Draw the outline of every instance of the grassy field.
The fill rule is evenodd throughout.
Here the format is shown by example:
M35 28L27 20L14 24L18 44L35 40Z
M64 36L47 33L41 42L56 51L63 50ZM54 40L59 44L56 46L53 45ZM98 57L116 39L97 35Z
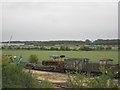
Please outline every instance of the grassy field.
M37 55L37 56L39 60L40 63L42 60L50 60L52 59L48 56L53 55L66 55L64 56L69 57L84 58L89 58L90 60L90 62L99 62L99 59L108 58L115 60L112 62L114 63L118 63L118 51L45 51L31 50L4 50L3 49L2 54L5 54L18 55L22 56L24 61L28 60L30 55L34 54Z

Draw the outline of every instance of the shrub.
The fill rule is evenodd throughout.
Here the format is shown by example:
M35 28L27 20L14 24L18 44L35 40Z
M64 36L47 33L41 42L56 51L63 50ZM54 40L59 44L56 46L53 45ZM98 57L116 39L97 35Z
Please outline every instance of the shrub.
M104 47L100 46L95 48L97 49L95 50L104 50Z
M58 48L56 47L50 47L50 50L58 50Z
M65 48L66 51L70 51L71 50L67 45Z
M34 88L38 87L39 89L40 86L38 82L35 78L33 78L31 73L23 72L23 65L21 64L18 65L14 64L9 64L7 60L3 60L2 69L3 70L2 73L2 80L3 88Z
M118 50L120 50L120 46L119 45Z
M93 49L87 46L83 46L82 48L81 46L79 50L87 51L91 51Z
M74 75L69 73L67 73L68 77L67 81L69 84L71 88L118 88L118 82L114 82L113 79L114 81L114 76L112 72L108 72L107 74L104 74L100 76L95 76L97 77L92 78L88 76L87 78L85 75L86 74L81 74L80 76L80 74L76 72ZM89 73L88 75L90 75Z
M113 47L107 47L104 49L109 50L113 49L111 48Z
M93 79L89 81L88 86L91 88L118 88L118 82L114 82L113 80L114 80L115 75L112 71L111 72L112 68L109 68L105 69L100 69L100 71L104 74L100 75L102 76L96 77ZM105 73L106 72L108 73Z
M29 60L30 63L38 63L38 59L36 55L30 55Z
M70 51L71 50L70 47L66 46L61 46L59 50L64 51Z
M38 49L43 50L47 50L47 48L43 46L42 46Z
M51 83L47 81L42 83L38 82L32 74L33 73L24 72L23 69L24 69L23 66L25 66L21 64L17 65L15 64L11 64L7 61L9 60L2 60L2 71L3 69L2 74L2 87L5 88L53 88L53 85Z
M74 75L70 74L70 72L67 72L68 77L67 80L68 83L70 88L81 88L85 87L84 84L86 83L84 74L82 75L80 75L80 74L76 72Z

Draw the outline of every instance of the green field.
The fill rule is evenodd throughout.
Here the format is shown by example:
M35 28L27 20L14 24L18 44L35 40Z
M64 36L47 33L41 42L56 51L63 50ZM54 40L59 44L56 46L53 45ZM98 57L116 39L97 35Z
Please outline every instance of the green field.
M69 57L84 58L89 58L90 60L90 62L99 62L99 59L108 58L115 60L112 62L114 63L118 63L118 51L45 51L31 50L2 50L2 54L5 54L18 55L22 56L24 61L28 60L29 56L33 54L37 55L37 56L39 60L40 63L42 60L50 60L52 59L48 56L53 55L66 55L64 56Z

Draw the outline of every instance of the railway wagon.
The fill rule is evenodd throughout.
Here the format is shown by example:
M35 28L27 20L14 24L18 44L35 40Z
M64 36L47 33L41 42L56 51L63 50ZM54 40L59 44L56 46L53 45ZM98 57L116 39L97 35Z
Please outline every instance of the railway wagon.
M89 60L88 58L65 58L64 61L64 67L65 71L74 71L83 72L87 71L87 67Z
M72 72L76 71L80 73L90 73L99 74L100 73L99 69L100 65L99 63L89 63L89 59L87 58L67 58L65 59L64 60L64 65L65 71L74 71Z
M120 71L119 66L119 64L112 64L112 61L114 60L110 59L100 59L98 63L93 63L89 62L89 59L87 58L65 58L64 61L57 61L59 60L55 61L51 60L46 60L42 61L42 65L33 64L27 65L34 68L32 69L36 69L50 71L64 72L69 71L73 73L77 71L77 72L82 73L88 73L94 75L100 75L104 72L101 71L102 69L106 71L106 72L103 73L107 73L108 70L106 69L111 68L110 72L111 70L111 72L116 74L116 77L119 77L119 69Z
M102 74L100 71L100 64L98 63L88 63L86 72L92 74L98 74L96 75Z
M119 70L119 65L117 64L112 64L112 61L114 60L110 59L100 59L98 63L89 63L89 59L87 58L68 58L64 59L64 69L70 71L77 71L83 73L81 72L88 73L96 75L101 75L102 73L101 69L108 70L106 69L111 68L111 72L117 74ZM108 71L104 72L107 73L107 72Z
M41 69L44 70L53 71L64 72L64 61L54 61L48 60L44 60L43 62L42 60L42 65L43 65Z

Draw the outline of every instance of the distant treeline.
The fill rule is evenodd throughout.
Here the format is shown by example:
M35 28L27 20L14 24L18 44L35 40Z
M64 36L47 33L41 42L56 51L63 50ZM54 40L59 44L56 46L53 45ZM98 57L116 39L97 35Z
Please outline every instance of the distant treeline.
M74 41L68 40L54 41L11 41L11 43L24 43L26 45L42 46L49 46L62 45L77 45L75 46L80 45L119 45L120 43L120 39L105 39L107 40L102 39L98 39L94 41L91 41L88 39L84 41ZM4 43L9 43L7 42L1 42Z
M116 47L106 46L99 46L95 47L85 46L74 46L76 47L72 46L74 47L66 46L62 46L58 47L54 46L4 46L0 49L5 50L45 50L50 51L48 50L53 51L80 51L78 50L85 51L95 51L108 50L120 50L120 47Z

